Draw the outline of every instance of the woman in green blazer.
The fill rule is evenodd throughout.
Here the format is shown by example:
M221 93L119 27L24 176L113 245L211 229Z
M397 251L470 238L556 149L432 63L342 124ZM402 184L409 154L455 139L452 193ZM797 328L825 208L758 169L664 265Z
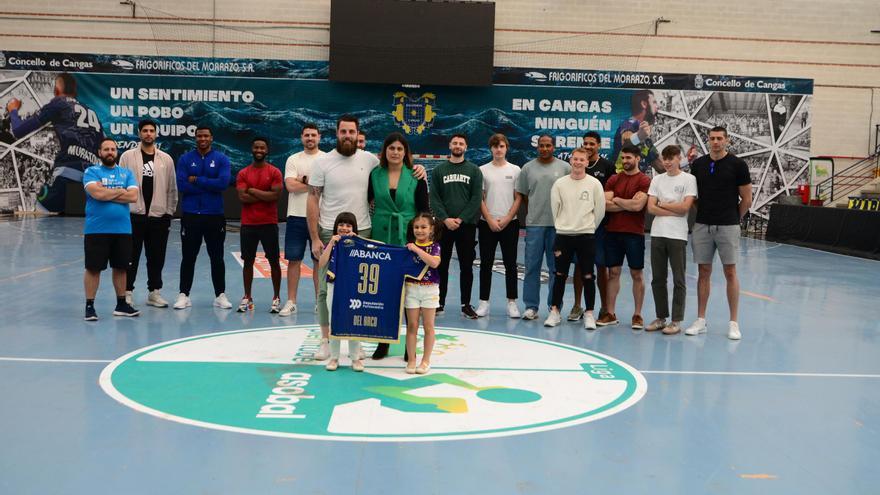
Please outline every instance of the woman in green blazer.
M427 180L416 180L412 173L413 163L409 143L402 134L395 132L385 138L380 156L380 165L371 172L368 195L373 211L371 218L373 239L384 243L402 246L406 244L406 233L407 225L418 212L429 211L429 200ZM383 359L387 354L390 345L380 343L373 355L372 359Z

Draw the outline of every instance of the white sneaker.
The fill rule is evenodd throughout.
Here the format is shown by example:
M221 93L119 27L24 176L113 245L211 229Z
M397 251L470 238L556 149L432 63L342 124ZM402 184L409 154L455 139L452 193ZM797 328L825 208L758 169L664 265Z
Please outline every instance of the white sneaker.
M507 305L507 313L510 318L520 318L521 314L518 308L517 303L513 301L509 301Z
M727 335L730 340L741 340L742 336L737 322L731 320L729 323L728 335Z
M330 356L329 339L322 339L319 350L313 357L316 361L322 361L328 359Z
M249 299L248 297L244 296L241 300L236 312L243 313L249 311L254 311L254 303L253 299Z
M280 298L273 298L272 303L270 307L270 313L279 313L282 307L281 303Z
M133 305L133 295L132 291L125 290L125 302L129 305Z
M488 315L490 306L488 301L481 300L479 303L477 308L475 312L478 317L484 317Z
M214 299L213 306L223 309L232 309L232 303L228 299L224 292L220 294Z
M689 336L694 336L703 333L707 333L707 323L705 318L697 318L692 325L687 328L684 333Z
M297 307L295 303L291 300L287 300L284 306L278 314L283 317L289 316L297 312Z
M191 306L191 301L189 297L184 293L180 293L178 297L173 306L174 309L184 309Z
M558 310L551 310L547 318L544 322L544 326L549 327L553 327L558 326L561 322L561 316Z
M596 330L597 328L595 317L590 313L584 313L583 317L585 330Z
M147 300L147 305L162 308L168 307L168 302L163 298L159 289L149 292Z
M533 320L537 319L538 315L537 310L533 309L534 308L530 308L525 311L525 312L522 317L525 320Z

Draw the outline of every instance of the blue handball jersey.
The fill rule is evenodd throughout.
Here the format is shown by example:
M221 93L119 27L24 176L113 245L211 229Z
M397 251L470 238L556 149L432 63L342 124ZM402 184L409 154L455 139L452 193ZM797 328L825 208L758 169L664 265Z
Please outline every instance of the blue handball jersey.
M328 268L328 278L333 280L330 321L332 337L397 343L402 317L405 278L421 279L429 268L415 253L404 247L379 243L358 237L345 237L333 247Z
M24 120L19 119L17 111L11 113L11 129L17 140L21 138L45 124L51 122L60 144L60 149L55 159L54 166L70 168L81 173L92 164L100 162L96 154L99 145L105 136L96 113L73 97L67 96L56 96L34 115ZM68 177L72 179L79 179L75 177Z

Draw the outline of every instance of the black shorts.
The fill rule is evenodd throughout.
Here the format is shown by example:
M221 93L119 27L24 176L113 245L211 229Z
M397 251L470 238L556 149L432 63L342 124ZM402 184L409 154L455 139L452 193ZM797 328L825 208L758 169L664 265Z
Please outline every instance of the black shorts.
M243 261L253 261L256 257L258 244L262 244L266 259L270 261L278 261L280 257L279 238L279 229L277 224L266 224L262 225L242 225L240 231L241 256Z
M118 269L127 269L131 259L132 245L132 236L129 234L85 234L84 240L85 268L90 271L102 271L106 269L108 262L111 268Z

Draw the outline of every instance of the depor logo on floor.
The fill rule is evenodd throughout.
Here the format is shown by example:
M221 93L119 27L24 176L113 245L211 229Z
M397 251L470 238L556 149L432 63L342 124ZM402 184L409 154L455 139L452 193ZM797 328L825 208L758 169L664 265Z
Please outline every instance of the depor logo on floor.
M125 355L104 368L99 384L114 399L141 412L182 423L235 432L310 439L361 441L412 441L468 439L511 435L555 429L592 421L621 411L638 402L648 390L644 377L629 365L607 356L563 344L514 335L475 330L438 327L432 372L422 377L404 374L402 359L391 357L375 362L368 360L365 373L355 373L346 367L331 373L310 357L318 350L320 331L314 324L223 332L157 344ZM396 345L391 354L402 355L402 345Z

